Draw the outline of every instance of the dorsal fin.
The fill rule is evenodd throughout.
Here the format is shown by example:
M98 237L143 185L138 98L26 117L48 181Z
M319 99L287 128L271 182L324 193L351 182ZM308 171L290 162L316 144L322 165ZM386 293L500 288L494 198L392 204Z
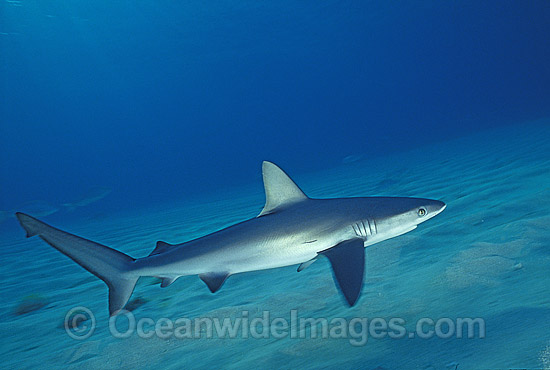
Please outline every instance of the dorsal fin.
M264 207L258 217L271 213L276 209L282 206L288 205L296 202L308 199L306 195L302 191L285 172L273 163L264 160L262 167L262 171L266 198L266 202Z
M155 249L148 255L150 256L160 254L165 252L171 249L174 245L161 241L157 241L157 242Z

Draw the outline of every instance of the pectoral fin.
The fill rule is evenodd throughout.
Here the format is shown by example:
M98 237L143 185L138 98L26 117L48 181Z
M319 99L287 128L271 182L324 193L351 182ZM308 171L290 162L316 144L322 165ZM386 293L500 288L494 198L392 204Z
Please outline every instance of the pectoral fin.
M343 294L349 306L353 306L357 301L361 291L363 281L365 265L365 260L364 243L362 239L351 239L319 253L326 256L329 260L331 264L333 272L333 276L337 286Z

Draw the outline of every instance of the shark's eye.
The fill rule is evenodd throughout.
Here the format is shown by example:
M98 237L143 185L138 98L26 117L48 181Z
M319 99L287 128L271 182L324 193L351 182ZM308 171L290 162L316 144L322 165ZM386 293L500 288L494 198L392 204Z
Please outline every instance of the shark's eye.
M425 216L427 212L425 208L419 208L418 213L419 216L421 217Z

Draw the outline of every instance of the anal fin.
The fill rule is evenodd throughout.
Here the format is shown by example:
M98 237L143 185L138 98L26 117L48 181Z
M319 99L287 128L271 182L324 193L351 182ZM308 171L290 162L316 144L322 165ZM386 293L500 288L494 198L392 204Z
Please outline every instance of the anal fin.
M212 293L214 293L219 290L227 278L230 274L226 272L222 272L220 273L210 273L200 274L199 277L203 282L205 282L208 287Z
M172 277L163 277L161 278L162 280L160 287L163 288L167 287L173 283L178 277L179 276L176 276Z

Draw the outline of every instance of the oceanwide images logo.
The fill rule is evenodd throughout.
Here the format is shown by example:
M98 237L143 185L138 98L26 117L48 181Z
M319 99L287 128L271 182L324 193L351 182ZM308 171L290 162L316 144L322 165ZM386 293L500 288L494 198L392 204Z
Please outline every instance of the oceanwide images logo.
M270 311L252 311L242 310L231 317L161 318L155 320L149 317L137 318L132 312L123 311L109 319L109 331L112 336L123 339L135 336L145 339L155 337L163 339L235 338L276 339L290 338L295 339L347 339L352 346L365 346L369 339L379 339L390 338L394 339L413 338L427 339L435 337L444 339L453 337L460 338L485 338L485 321L481 318L420 318L411 326L402 318L387 318L343 317L323 318L301 317L297 310L291 310L288 317L273 317ZM65 330L72 339L83 340L92 336L96 327L96 320L91 310L85 307L75 307L68 312L65 318Z

